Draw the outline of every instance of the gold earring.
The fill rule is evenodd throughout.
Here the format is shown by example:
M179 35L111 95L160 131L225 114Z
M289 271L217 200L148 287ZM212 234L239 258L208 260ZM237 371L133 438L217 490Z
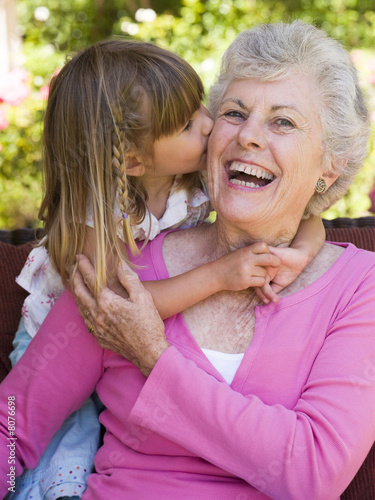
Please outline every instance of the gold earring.
M327 185L325 179L323 178L319 178L314 188L317 193L321 194L325 193L327 189Z

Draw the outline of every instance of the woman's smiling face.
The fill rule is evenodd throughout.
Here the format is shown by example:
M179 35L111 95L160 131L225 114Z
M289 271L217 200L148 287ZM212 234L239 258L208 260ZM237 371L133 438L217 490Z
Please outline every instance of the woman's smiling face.
M317 108L319 101L318 92L308 78L297 74L292 74L285 79L271 82L261 82L255 79L235 80L229 85L224 95L209 142L208 157L208 172L210 195L215 210L231 223L260 223L273 221L276 225L285 215L291 220L300 221L306 206L314 191L314 187L323 170L323 151L322 130ZM328 187L335 180L326 178Z

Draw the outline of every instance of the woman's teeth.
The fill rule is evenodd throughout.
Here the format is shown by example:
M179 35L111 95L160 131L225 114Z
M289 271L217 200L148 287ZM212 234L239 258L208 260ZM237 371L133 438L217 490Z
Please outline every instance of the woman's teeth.
M269 172L258 166L250 165L239 162L233 162L229 168L229 181L233 184L239 185L251 188L258 188L262 187L266 185L274 179L274 175Z
M252 182L248 182L243 180L241 180L234 178L235 179L230 179L230 183L247 187L254 188L260 188L264 186L260 185L258 185Z

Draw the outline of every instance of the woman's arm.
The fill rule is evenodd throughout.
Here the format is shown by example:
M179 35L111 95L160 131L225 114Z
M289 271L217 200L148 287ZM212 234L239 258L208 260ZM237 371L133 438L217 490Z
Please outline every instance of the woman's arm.
M73 298L69 293L65 292L56 303L37 334L22 357L0 386L0 498L8 491L8 475L12 470L18 476L24 468L32 468L36 466L40 456L55 432L70 413L79 408L92 393L103 369L102 357L104 352L89 333L81 318ZM13 401L12 407L14 415L9 414L8 401ZM10 435L10 423L15 426L15 435ZM10 452L9 444L14 444L14 454Z
M118 267L118 277L124 292L120 296L108 287L102 289L97 299L94 299L95 271L87 257L78 254L77 258L78 268L71 278L71 285L81 316L99 344L103 347L119 354L135 364L145 376L148 376L156 362L169 345L164 332L164 325L156 308L151 293L145 289L134 271L124 263ZM124 328L128 334L124 336Z

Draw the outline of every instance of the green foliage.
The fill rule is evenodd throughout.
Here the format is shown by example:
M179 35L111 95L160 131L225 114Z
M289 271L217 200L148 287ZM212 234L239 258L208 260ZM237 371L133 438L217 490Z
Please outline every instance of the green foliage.
M106 38L112 35L112 27L118 16L124 16L127 12L121 9L124 2L117 0L93 1L85 0L17 0L18 16L21 28L21 33L26 41L36 47L43 45L51 45L56 52L71 52ZM38 9L48 9L43 11L38 17ZM49 18L44 19L43 14Z
M141 40L154 42L179 54L192 64L204 81L207 90L217 75L222 54L238 33L259 23L302 19L320 26L350 49L362 49L354 51L355 61L362 75L362 85L366 90L375 110L375 54L368 49L375 47L375 14L372 0L244 0L180 0L150 0L151 5L159 14L153 22L137 22L133 15L135 6L143 2L116 0L97 1L81 0L18 0L18 11L25 61L24 67L30 74L31 95L18 107L7 107L9 126L0 132L0 227L7 228L36 225L38 209L41 199L41 147L42 119L44 106L43 91L54 71L62 65L67 54L110 36L133 37ZM354 217L365 215L370 203L367 197L375 178L374 136L369 149L372 153L346 196L324 215L329 218L344 216ZM48 8L41 11L43 20L37 19L36 8Z
M0 156L0 228L28 227L36 226L38 209L41 201L41 151L42 115L45 102L41 98L36 88L29 98L25 100L23 104L17 107L9 107L8 112L8 117L10 124L6 129L0 132L1 151Z

